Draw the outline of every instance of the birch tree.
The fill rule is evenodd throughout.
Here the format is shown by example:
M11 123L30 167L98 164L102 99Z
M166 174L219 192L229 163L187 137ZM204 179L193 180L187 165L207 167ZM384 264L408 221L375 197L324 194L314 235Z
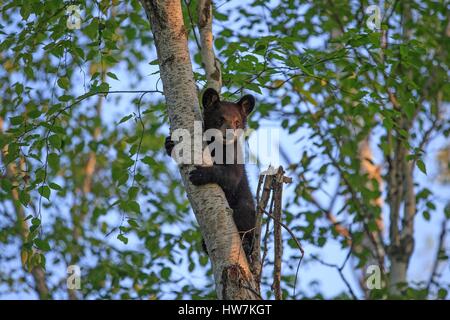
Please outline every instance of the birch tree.
M221 299L258 299L257 288L241 245L240 238L232 217L232 211L229 207L222 190L217 185L193 186L188 180L189 172L194 166L182 166L180 170L186 190L203 234L213 266L217 296ZM167 1L142 1L143 5L150 20L157 50L162 82L171 126L171 130L181 129L188 129L192 136L194 135L194 122L202 119L199 106L196 87L193 75L180 1L174 0ZM211 21L211 3L199 10L208 12L201 17L202 23L202 54L208 77L213 80L216 88L220 87L218 68L212 50ZM210 78L211 72L216 74Z
M448 107L450 94L448 80L450 23L446 1L384 1L372 4L366 1L222 1L194 0L172 1L29 1L5 0L0 5L0 294L0 298L71 299L244 299L275 298L271 285L276 282L276 298L295 299L449 299L448 241L450 210L448 193ZM258 104L249 120L249 127L258 130L279 129L281 163L293 181L283 189L283 207L276 210L286 228L277 230L276 250L283 260L274 261L273 221L261 211L260 249L247 262L222 190L216 185L193 187L185 177L193 166L178 166L164 154L164 140L168 132L183 128L192 134L194 121L201 121L199 98L204 88L213 87L228 101L252 92ZM68 271L75 265L81 269L80 288L67 287ZM256 196L258 173L268 168L266 162L248 170L253 192ZM300 239L305 251L303 262L297 244L294 238ZM200 249L204 237L210 256Z

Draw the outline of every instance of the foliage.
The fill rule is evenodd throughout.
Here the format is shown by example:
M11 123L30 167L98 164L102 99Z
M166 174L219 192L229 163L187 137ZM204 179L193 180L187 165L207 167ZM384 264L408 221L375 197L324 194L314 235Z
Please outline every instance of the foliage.
M164 103L159 93L157 62L148 21L138 0L88 2L80 3L82 22L80 30L67 28L67 10L72 1L11 1L1 5L0 46L1 125L0 146L2 150L0 198L0 295L36 293L31 270L38 266L44 267L50 295L55 298L65 298L72 293L66 287L66 267L73 264L81 265L82 287L75 294L79 298L190 298L213 297L214 291L207 257L201 252L200 235L175 167L163 153L163 141L168 129ZM253 1L246 2L216 3L214 10L214 42L222 67L225 96L235 98L243 91L256 93L259 105L249 125L255 129L266 121L273 122L298 140L284 159L295 182L293 188L287 190L284 213L286 222L304 245L314 251L333 243L345 252L360 246L350 256L359 275L373 255L373 249L364 242L366 231L377 231L376 220L389 215L389 207L375 201L386 196L385 187L377 179L361 172L360 143L370 139L385 182L389 177L389 162L395 155L398 142L405 147L407 159L415 164L417 217L427 220L434 216L441 218L449 199L439 200L423 181L430 170L425 159L430 138L448 138L449 129L444 108L449 99L448 68L448 16L445 1L411 1L408 6L399 1L384 1L384 18L379 30L366 27L368 1ZM286 232L285 262L282 283L286 296L298 298L327 296L324 292L311 293L304 285L292 296L299 254ZM183 3L198 87L203 88L205 81L195 40L195 0ZM407 298L447 297L449 281L434 279L431 284L410 282ZM352 233L352 247L325 217L331 211ZM264 294L270 298L270 267L263 277ZM319 263L309 257L300 270L300 275L313 271L308 264ZM334 298L351 298L346 290ZM375 298L386 297L388 292L377 292ZM389 245L390 238L385 233L384 242ZM441 261L449 260L444 250Z

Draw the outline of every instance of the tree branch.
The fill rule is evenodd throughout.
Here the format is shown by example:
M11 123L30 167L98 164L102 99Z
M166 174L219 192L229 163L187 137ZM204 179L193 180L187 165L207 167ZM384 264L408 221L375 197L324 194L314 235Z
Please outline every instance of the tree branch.
M207 81L207 86L214 89L219 93L222 86L222 80L220 63L215 55L213 45L212 22L212 0L199 0L198 5L198 24L200 33L201 51L202 63L205 69Z

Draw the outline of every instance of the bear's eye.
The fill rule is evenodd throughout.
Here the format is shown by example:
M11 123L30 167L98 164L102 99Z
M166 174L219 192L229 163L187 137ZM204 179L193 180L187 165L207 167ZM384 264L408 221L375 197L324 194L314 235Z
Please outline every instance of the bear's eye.
M218 121L217 120L218 125L222 125L224 123L225 119L224 117L220 117Z

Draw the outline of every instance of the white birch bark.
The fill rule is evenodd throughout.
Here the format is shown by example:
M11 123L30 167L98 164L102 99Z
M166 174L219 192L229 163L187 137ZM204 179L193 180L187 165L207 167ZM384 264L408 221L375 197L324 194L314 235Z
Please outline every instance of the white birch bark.
M199 0L198 7L198 22L200 34L201 50L202 63L206 72L207 86L214 89L220 93L222 82L220 62L215 56L213 44L212 21L212 0Z

